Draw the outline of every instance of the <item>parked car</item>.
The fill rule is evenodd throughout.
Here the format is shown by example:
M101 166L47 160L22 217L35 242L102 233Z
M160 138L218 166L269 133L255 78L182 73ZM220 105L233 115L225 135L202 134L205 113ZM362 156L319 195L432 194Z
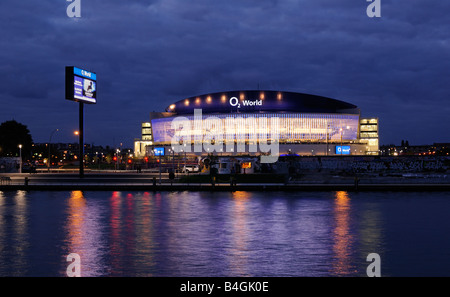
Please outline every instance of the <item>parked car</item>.
M185 173L199 172L199 166L197 165L184 165L182 171Z

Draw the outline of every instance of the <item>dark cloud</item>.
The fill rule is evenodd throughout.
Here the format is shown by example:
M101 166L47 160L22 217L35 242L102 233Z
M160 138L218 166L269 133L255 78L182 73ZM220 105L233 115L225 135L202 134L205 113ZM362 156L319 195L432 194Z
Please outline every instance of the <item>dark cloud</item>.
M450 141L447 136L449 104L450 53L448 12L450 4L444 1L427 2L418 0L402 1L382 0L382 18L372 20L365 15L368 2L361 0L270 1L244 0L215 1L207 0L114 1L81 0L82 16L79 20L66 17L67 1L2 0L0 7L1 34L0 55L0 70L2 74L0 86L0 121L15 119L28 125L35 141L45 142L54 128L60 128L59 141L74 141L71 132L77 128L77 104L64 99L64 66L75 65L96 71L98 75L98 105L86 106L86 142L102 144L125 143L131 145L133 138L140 136L140 122L148 120L148 112L162 110L173 101L203 93L237 89L276 89L317 94L339 99L358 105L365 116L380 116L382 144L408 139L411 144Z

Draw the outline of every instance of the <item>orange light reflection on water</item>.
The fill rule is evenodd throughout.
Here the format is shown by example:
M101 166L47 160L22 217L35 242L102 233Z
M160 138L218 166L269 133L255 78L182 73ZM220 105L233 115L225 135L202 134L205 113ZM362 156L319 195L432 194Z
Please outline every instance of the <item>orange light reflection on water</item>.
M84 213L86 204L82 191L72 191L69 200L69 214L68 223L69 237L70 245L74 252L79 251L83 243L82 234Z
M248 240L247 219L247 201L250 197L250 193L243 191L237 191L233 192L232 196L234 203L231 214L232 234L233 241L231 253L230 267L233 275L240 276L250 276L250 274L243 268L248 267L248 257L246 254Z
M99 276L104 274L104 264L102 261L104 244L101 236L103 227L99 220L100 205L93 203L88 207L86 200L82 191L72 191L68 201L68 218L66 228L67 235L68 253L76 253L80 256L81 266L81 276ZM65 274L65 269L63 273Z
M350 263L351 257L351 252L353 241L353 237L350 232L350 199L346 191L339 191L335 193L334 208L335 227L333 233L334 244L333 249L335 260L332 266L332 273L338 275L346 275L355 272L354 266L353 268Z
M121 266L118 255L122 254L123 249L120 243L120 235L121 217L122 200L121 193L117 191L114 191L110 199L110 207L111 211L110 220L111 244L110 242L111 250L111 256L112 254L111 265L112 271L116 271L120 270Z

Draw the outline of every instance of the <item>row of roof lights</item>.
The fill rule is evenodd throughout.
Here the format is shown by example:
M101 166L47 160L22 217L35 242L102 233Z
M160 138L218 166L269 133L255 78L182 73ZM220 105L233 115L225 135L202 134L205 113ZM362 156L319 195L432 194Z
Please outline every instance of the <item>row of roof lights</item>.
M227 99L227 96L226 95L222 95L221 97L221 101L222 103L226 103ZM208 103L212 103L212 98L211 96L207 96L206 98L206 102ZM262 93L261 91L259 99L262 100L266 99L265 98L265 95L263 91ZM201 101L200 97L196 97L195 102L196 104L200 104L202 102ZM185 99L184 101L184 105L188 107L190 103L189 99ZM280 91L277 95L277 100L282 100L282 94ZM245 100L245 95L244 93L240 93L240 97L239 95L241 101ZM169 106L169 107L170 110L174 110L176 106L177 105L173 104Z

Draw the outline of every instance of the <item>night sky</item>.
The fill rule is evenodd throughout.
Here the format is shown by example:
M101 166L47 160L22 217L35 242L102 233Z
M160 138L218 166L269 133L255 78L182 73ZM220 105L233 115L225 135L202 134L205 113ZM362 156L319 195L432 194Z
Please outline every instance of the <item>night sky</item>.
M174 101L201 94L233 90L259 89L301 92L334 98L354 104L361 108L362 116L380 117L380 144L399 143L406 138L410 144L430 144L434 142L449 142L450 112L450 1L398 0L381 0L381 18L370 18L365 14L368 3L364 0L142 0L81 0L81 18L69 18L65 11L70 3L63 0L0 0L0 74L0 122L13 119L28 126L35 142L48 142L51 132L57 128L61 130L53 136L52 142L77 142L73 133L78 127L78 103L65 100L64 81L65 66L76 66L96 72L98 79L98 105L85 105L85 142L100 145L132 146L133 138L140 138L140 123L148 120L150 111L162 111Z

